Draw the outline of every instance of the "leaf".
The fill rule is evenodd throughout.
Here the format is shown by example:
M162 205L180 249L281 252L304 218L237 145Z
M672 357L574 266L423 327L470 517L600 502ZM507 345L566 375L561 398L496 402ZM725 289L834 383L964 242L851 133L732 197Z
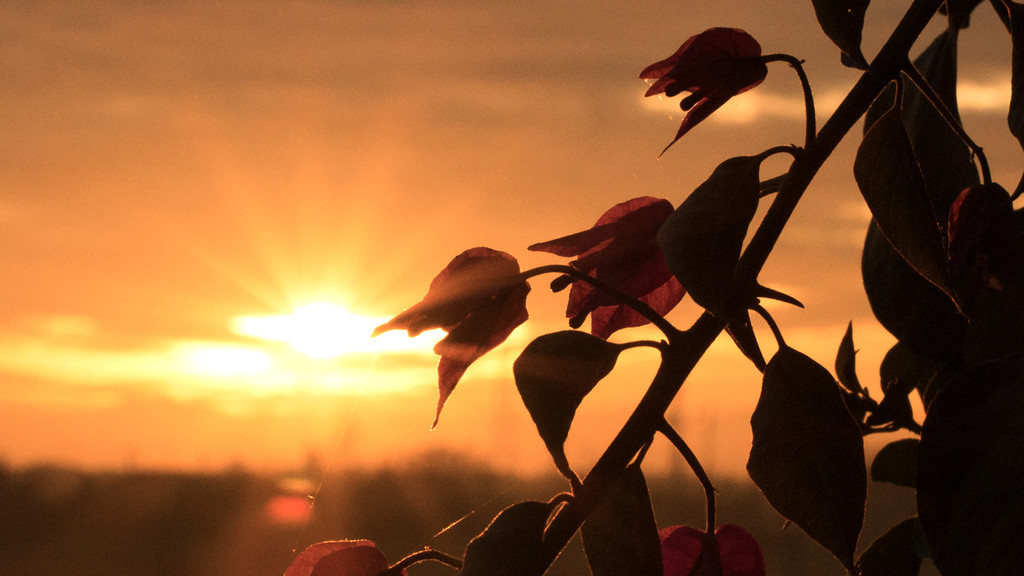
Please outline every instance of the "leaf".
M488 527L467 545L461 575L466 576L541 576L546 568L543 561L543 532L554 506L549 503L534 501L525 501L510 506L498 514Z
M713 313L721 313L728 302L728 291L747 231L757 209L760 157L733 157L720 164L708 179L694 190L663 224L658 234L658 240L669 268L696 302Z
M1024 530L1024 376L1024 354L1013 357L981 365L962 373L948 383L932 404L923 426L917 480L917 500L920 519L931 548L935 564L945 576L980 575L1019 575L1024 564L1024 547L1020 544Z
M769 362L764 374L762 392L751 419L753 442L747 466L748 473L769 502L779 513L799 526L812 538L829 550L850 570L854 565L854 553L863 520L867 481L861 432L845 406L839 387L827 370L808 357L788 347L782 347Z
M891 389L907 395L916 388L923 401L926 411L932 398L937 391L936 381L943 362L916 353L904 342L897 342L886 354L882 361L880 368L880 377L883 393L889 394Z
M858 351L854 348L853 337L852 320L848 326L840 345L835 362L835 369L839 381L845 388L851 392L858 393L863 390L856 373L856 369L855 356Z
M915 438L907 438L888 443L877 454L872 463L870 474L873 481L890 483L911 488L916 487L916 481L919 441Z
M964 337L967 325L966 318L960 315L947 295L916 273L895 251L873 221L867 233L862 258L862 274L866 294L875 317L891 334L915 353L941 362L954 361L962 356Z
M663 576L659 536L647 486L639 464L635 463L627 467L614 485L590 514L581 529L582 541L593 576Z
M756 540L742 527L732 524L725 524L718 527L713 537L702 531L686 526L672 526L660 530L664 576L765 576L766 572L762 551Z
M442 328L448 335L434 346L434 352L441 356L438 366L439 397L434 423L436 427L442 408L470 364L506 340L513 330L527 320L526 297L530 290L529 283L518 279L519 265L515 258L506 253L484 247L478 247L465 251L456 257L433 280L424 299L373 330L372 336L391 330L406 330L411 337L429 329Z
M908 135L925 184L925 188L943 234L945 234L945 215L949 213L950 206L961 190L978 183L979 177L971 150L915 85L908 83L902 102L903 117ZM913 63L951 113L959 119L957 95L957 31L948 31L938 35Z
M588 393L614 368L621 346L580 331L567 330L541 336L531 342L523 351L513 364L513 375L523 402L561 473L571 479L576 479L564 453L564 443L568 435L577 408Z
M861 39L865 16L870 0L812 0L815 11L819 24L824 32L840 49L842 53L842 61L844 65L863 70L868 69L868 64L861 50Z
M859 576L915 576L919 574L922 557L919 550L926 545L919 520L915 518L909 518L896 525L872 543L858 560Z
M896 251L914 270L949 296L956 299L950 284L945 262L945 253L933 208L920 170L898 108L894 107L878 119L866 133L857 153L854 165L855 179L879 229Z
M376 576L389 567L386 559L373 542L368 540L343 540L322 542L309 546L291 562L285 572L285 576Z

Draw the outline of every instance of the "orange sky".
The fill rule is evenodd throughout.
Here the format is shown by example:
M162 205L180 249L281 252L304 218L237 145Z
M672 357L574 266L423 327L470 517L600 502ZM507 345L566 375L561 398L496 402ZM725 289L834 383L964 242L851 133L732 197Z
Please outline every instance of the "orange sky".
M643 100L639 70L674 51L686 37L716 24L745 28L766 50L804 57L823 117L854 78L816 28L807 2L778 2L766 13L761 2L557 2L303 1L32 2L0 1L0 370L0 459L15 466L51 462L100 467L129 465L213 469L235 464L265 469L300 465L310 450L337 464L399 463L409 452L451 447L508 468L544 469L549 461L510 380L512 359L533 336L562 327L563 296L546 294L545 281L534 282L530 321L504 346L470 369L432 433L436 384L430 342L402 351L362 350L330 358L309 358L285 344L237 333L236 317L286 316L303 304L327 300L365 317L385 317L420 299L435 273L464 248L485 245L511 252L526 266L555 261L526 251L525 246L589 227L608 206L639 195L663 196L678 204L722 159L801 139L801 99L795 75L777 63L762 86L732 103L657 159L681 120L673 103ZM809 310L773 309L789 340L829 367L847 321L854 320L864 380L869 383L890 340L870 319L859 281L859 247L868 217L849 176L852 145L845 145L812 188L762 279L802 300ZM670 414L712 468L739 472L746 455L747 419L756 399L758 375L726 343L715 347ZM1008 38L985 10L965 37L962 102L967 128L976 127L998 180L1015 185L1020 151L1004 127L1009 87ZM652 366L653 357L636 351L582 407L569 452L584 470L608 434L597 425L625 417ZM888 7L870 10L865 52L872 53L893 16ZM672 316L685 324L697 311L688 303Z

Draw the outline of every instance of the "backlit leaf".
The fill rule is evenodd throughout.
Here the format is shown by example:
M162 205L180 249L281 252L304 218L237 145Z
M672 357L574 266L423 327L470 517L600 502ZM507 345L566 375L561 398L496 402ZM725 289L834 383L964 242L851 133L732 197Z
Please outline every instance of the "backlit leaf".
M938 219L937 224L945 231L945 215L949 213L950 206L960 191L980 181L971 150L916 86L908 82L903 98L902 107L905 126L919 166L931 204ZM913 63L947 108L955 117L959 118L957 94L957 31L941 32Z
M747 467L750 476L769 502L779 513L799 526L812 538L834 554L848 569L854 566L854 552L862 525L867 482L861 431L848 412L837 384L827 370L810 358L788 347L782 347L769 362L764 374L762 392L751 419L753 441Z
M857 153L854 165L855 179L880 231L904 260L922 276L952 298L956 297L951 288L945 262L945 251L937 221L926 187L898 107L894 107L877 120L866 133Z
M635 463L627 467L612 488L590 514L581 529L582 541L593 576L663 576L660 540L646 483L639 464Z
M919 552L923 539L919 519L910 518L896 525L872 543L859 559L858 564L860 576L915 576L919 574L922 557Z
M621 346L580 331L567 330L541 336L528 344L512 366L516 384L522 399L558 468L567 478L575 479L564 452L564 443L568 435L577 408L588 393L614 368Z
M852 322L850 322L842 340L838 351L835 363L835 369L839 382L848 390L852 392L859 392L862 388L856 373L856 365L855 358L857 350L854 348L852 326Z
M525 501L510 506L498 514L488 527L467 545L461 575L466 576L541 576L546 568L541 560L543 548L543 532L553 508L553 504L537 501Z
M932 404L922 430L917 481L917 497L919 516L930 544L935 563L944 576L987 575L1019 575L1024 565L1024 549L1020 538L1024 531L1024 356L1019 355L982 365L962 373L948 383Z
M819 24L824 32L841 50L843 64L852 67L866 70L868 65L866 60L861 51L861 40L865 14L869 4L870 0L812 0L815 11Z
M707 180L695 189L663 224L658 234L658 240L669 268L687 291L698 304L714 313L721 312L729 297L728 291L749 225L757 209L760 157L735 157L722 162Z
M942 367L943 362L914 352L906 343L901 341L896 343L886 354L882 361L880 368L880 379L883 392L887 394L892 390L907 394L916 389L923 400L926 411L932 397L937 391L937 376Z
M324 541L310 546L294 559L285 571L285 576L375 576L388 568L388 562L372 541L365 540Z
M891 442L882 448L875 457L872 463L870 474L873 481L890 483L901 486L913 488L916 484L917 465L918 457L919 440L915 438L907 438Z

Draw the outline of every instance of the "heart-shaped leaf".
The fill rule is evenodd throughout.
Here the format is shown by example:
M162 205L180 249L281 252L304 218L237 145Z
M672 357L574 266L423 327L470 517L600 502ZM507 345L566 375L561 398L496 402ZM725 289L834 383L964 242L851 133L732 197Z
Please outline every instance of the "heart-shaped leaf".
M868 64L861 50L861 40L865 14L871 0L812 0L815 11L819 24L824 32L840 49L842 53L842 63L850 67L867 70Z
M729 288L748 228L756 212L759 195L759 157L735 157L722 162L707 180L697 187L664 223L658 233L658 240L669 268L697 304L715 313L721 313L728 306Z
M747 467L750 476L769 502L779 513L799 526L812 538L834 554L850 570L854 565L854 552L863 521L867 482L861 431L847 409L836 382L824 367L796 350L783 346L769 362L764 373L762 392L751 419L753 441Z
M498 514L488 527L467 545L461 575L466 576L541 576L546 568L543 562L543 533L549 517L554 507L550 502L526 501L511 505Z
M576 478L566 458L564 445L577 409L584 398L614 368L621 346L584 332L567 330L538 337L527 346L513 364L513 374L521 397L560 472L572 481Z
M1017 575L1024 566L1024 548L1020 545L1024 530L1024 354L984 364L962 373L948 382L931 406L921 434L917 487L918 511L937 567L945 576L986 575Z
M663 576L660 541L648 490L639 462L628 466L612 488L590 514L581 529L582 541L593 576Z
M897 105L877 120L866 133L857 153L854 165L855 179L879 229L900 256L919 274L944 292L951 298L955 298L945 264L945 250L937 220L918 164Z

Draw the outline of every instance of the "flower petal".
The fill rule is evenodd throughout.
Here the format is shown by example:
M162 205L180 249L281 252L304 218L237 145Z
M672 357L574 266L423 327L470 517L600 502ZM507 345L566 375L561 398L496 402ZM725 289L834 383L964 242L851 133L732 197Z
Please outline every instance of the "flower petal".
M488 304L473 311L459 324L452 329L447 336L436 344L434 348L435 353L441 356L438 366L439 386L439 397L435 419L433 426L437 425L440 413L444 405L470 364L506 340L513 330L528 319L526 300L530 287L525 281L507 288L493 298Z
M391 330L406 330L411 337L429 329L440 328L448 330L460 323L475 309L482 305L498 291L509 284L519 272L519 265L515 258L506 253L484 247L477 247L466 251L457 256L433 279L423 300L399 314L373 331L373 336Z

